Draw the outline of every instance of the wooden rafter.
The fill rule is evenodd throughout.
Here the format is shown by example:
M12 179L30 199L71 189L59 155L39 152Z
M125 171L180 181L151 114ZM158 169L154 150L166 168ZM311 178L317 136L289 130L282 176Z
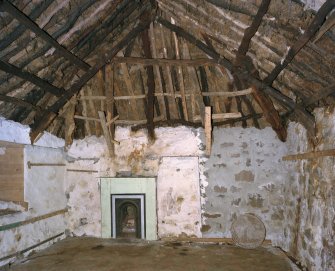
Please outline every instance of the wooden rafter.
M79 92L82 87L103 67L112 60L113 57L133 39L140 33L144 30L148 28L151 21L141 23L124 36L122 40L115 45L108 53L105 53L104 58L99 63L92 67L77 81L66 91L64 95L57 100L52 106L48 109L55 114L47 114L43 115L40 119L36 120L32 128L30 133L31 141L34 142L38 135L49 126L56 116L58 112L66 103L72 96Z
M146 66L148 91L146 107L146 113L148 124L148 132L150 139L154 139L154 107L154 103L155 83L153 67L152 65L148 65L150 66ZM150 40L148 31L147 29L143 31L141 36L142 40L144 55L148 58L152 58L151 54L150 45Z
M6 35L6 38L1 40L0 47L0 51L4 50L6 48L16 40L20 37L22 36L26 29L23 25L18 25L10 34ZM53 0L48 0L46 1L40 2L38 5L34 6L34 8L29 15L32 21L33 20L37 19L53 2Z
M54 47L60 54L62 56L67 59L72 63L76 65L82 69L86 71L91 67L82 60L73 54L57 42L52 36L42 29L24 13L18 9L12 4L7 0L0 0L0 10L5 11L12 15L16 19L33 32Z
M313 40L313 43L315 43L330 29L335 25L335 12L331 13L325 22L321 27L318 32L315 36Z
M152 56L153 58L157 58L156 38L155 35L154 26L153 21L150 25L149 33L151 45L151 50ZM157 82L156 87L157 91L163 94L164 92L162 81L161 73L160 72L160 68L158 65L154 65L154 71ZM166 118L168 114L167 111L167 109L168 105L166 97L162 96L160 100L160 106L162 109L162 114L166 114Z
M47 81L42 79L35 75L28 72L22 70L13 65L0 60L0 70L1 70L5 72L19 77L25 80L30 82L44 90L49 92L56 96L60 96L65 93L64 89L61 89L54 86Z
M254 90L253 95L255 99L261 108L262 108L265 119L269 122L277 134L279 139L284 142L286 141L287 135L287 131L283 124L278 112L275 108L270 98L260 91L255 87L254 86Z
M32 104L20 99L13 97L1 94L0 95L0 101L1 101L14 104L20 106L24 107L28 109L37 111L39 112L44 110L40 107Z
M249 49L251 40L254 36L258 30L263 18L267 11L269 7L271 0L263 0L260 5L256 15L253 20L250 26L246 28L240 45L236 54L234 65L237 66L243 67L243 63L246 56L246 54ZM250 113L254 115L253 120L254 124L256 128L260 128L258 121L256 117L256 113L251 103L248 98L242 97L241 99L237 98L237 104L241 109L241 102L243 101L247 106ZM234 79L237 89L241 89L244 82L239 79L238 75L234 75ZM268 99L263 92L262 97L263 97ZM241 122L246 126L246 120ZM268 104L273 106L273 103L268 103ZM267 108L262 108L263 110L267 110ZM274 107L270 111L275 110ZM260 78L257 75L256 78ZM269 114L264 114L267 115Z
M292 110L296 109L295 110L297 117L305 126L309 131L314 131L314 119L312 115L305 110L300 106L296 104L293 100L286 96L276 89L266 84L248 73L237 73L241 79L245 79L251 84L257 87L266 93L270 95L280 102L284 106ZM233 65L230 61L223 57L221 55L214 51L200 40L184 30L184 29L176 25L174 25L164 19L160 17L156 20L169 29L175 32L182 37L193 44L215 60L221 65L231 71L233 71Z
M263 17L266 13L270 4L271 0L263 0L254 19L252 23L249 27L245 29L244 35L241 42L236 55L235 63L238 64L242 57L245 56L247 51L248 51L252 37L255 35L262 21Z
M303 102L304 106L309 106L314 104L330 95L335 94L335 84L333 84L329 86L320 90L319 90L317 94L312 96Z
M281 71L285 69L288 65L309 40L311 40L318 30L322 25L325 19L329 12L333 10L335 6L335 0L327 0L321 7L318 11L312 22L309 26L299 38L293 46L288 50L287 54L283 60L279 63L276 66L271 72L264 80L265 84L272 85L273 81L277 78Z

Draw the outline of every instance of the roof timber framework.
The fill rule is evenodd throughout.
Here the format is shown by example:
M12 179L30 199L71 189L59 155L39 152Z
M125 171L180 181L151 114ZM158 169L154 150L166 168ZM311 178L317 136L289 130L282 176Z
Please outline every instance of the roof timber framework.
M145 127L154 139L154 126L182 124L194 126L203 125L204 106L213 106L213 125L252 125L259 128L269 123L282 141L287 137L283 116L291 115L304 124L312 137L314 129L314 118L309 112L317 104L334 103L334 50L335 35L332 28L334 24L334 1L329 0L315 13L303 10L301 5L288 1L290 15L283 12L285 7L277 1L236 1L233 6L226 1L183 0L131 1L67 1L59 5L50 0L34 3L0 0L1 17L6 26L0 34L0 69L5 73L0 73L0 101L5 102L0 108L0 113L14 120L29 124L32 128L31 137L33 142L45 128L71 142L72 132L77 137L94 134L107 136L106 130L113 135L114 125L135 124L134 130ZM106 112L106 120L101 113Z

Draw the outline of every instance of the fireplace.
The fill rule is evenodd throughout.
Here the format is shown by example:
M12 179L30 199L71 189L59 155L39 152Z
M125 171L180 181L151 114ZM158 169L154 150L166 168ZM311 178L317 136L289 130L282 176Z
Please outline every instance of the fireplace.
M100 178L101 200L101 236L104 238L137 238L151 240L157 240L157 225L156 192L156 178Z
M114 238L136 238L145 239L145 194L129 194L125 195L119 194L115 195L111 194L111 217L112 229L111 236Z

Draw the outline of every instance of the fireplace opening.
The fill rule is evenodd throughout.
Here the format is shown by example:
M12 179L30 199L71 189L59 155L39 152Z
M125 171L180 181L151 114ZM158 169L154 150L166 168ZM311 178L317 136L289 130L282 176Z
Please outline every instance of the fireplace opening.
M140 218L141 220L140 213L140 199L135 199L129 200L122 202L120 206L118 206L122 200L123 199L117 199L116 202L116 237L129 238L141 238L140 225Z
M144 195L111 195L112 227L112 234L113 238L140 238L145 239L144 206Z

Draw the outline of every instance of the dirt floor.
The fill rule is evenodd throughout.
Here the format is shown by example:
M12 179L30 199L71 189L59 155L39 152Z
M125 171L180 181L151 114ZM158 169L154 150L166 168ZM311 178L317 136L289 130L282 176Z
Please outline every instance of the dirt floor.
M57 243L46 249L31 255L22 263L14 265L9 269L13 271L40 271L44 270L51 271L68 271L77 270L84 271L141 270L149 271L154 270L173 270L175 271L184 270L237 271L281 271L292 270L286 259L281 254L276 253L276 249L269 247L261 247L257 249L248 250L228 245L184 243L174 242L155 242L135 241L89 238L67 238Z

